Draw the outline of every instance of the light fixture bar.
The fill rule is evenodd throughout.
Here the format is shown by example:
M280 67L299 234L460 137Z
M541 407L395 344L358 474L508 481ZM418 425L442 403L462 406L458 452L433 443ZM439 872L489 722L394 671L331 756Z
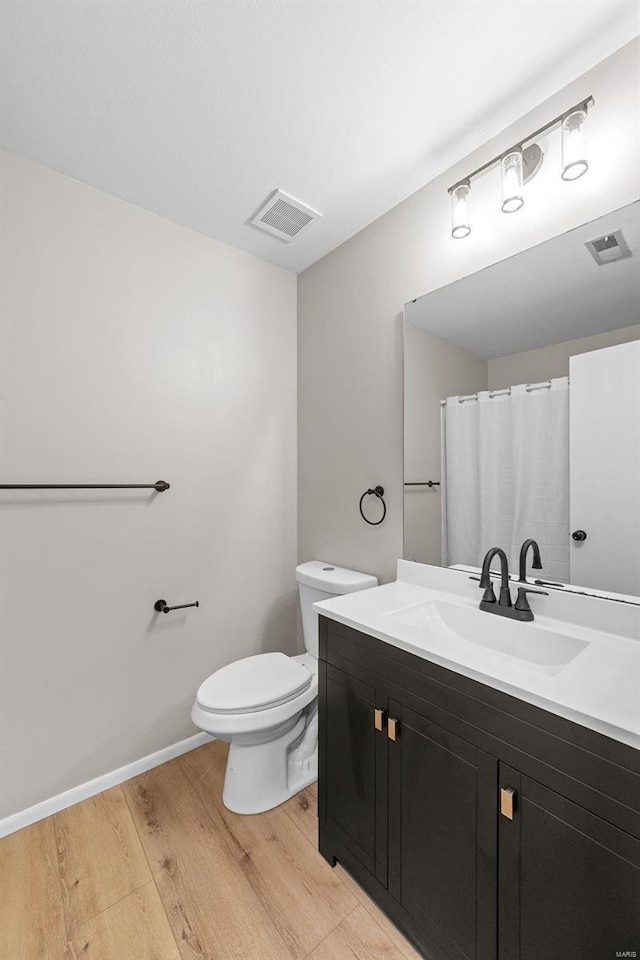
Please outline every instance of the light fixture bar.
M560 124L569 115L580 110L586 110L596 103L591 95L569 108L549 122L523 138L516 144L509 148L468 174L461 178L448 188L448 193L452 194L455 189L461 185L468 184L475 178L501 163L504 156L522 149L525 144L535 139L543 133Z

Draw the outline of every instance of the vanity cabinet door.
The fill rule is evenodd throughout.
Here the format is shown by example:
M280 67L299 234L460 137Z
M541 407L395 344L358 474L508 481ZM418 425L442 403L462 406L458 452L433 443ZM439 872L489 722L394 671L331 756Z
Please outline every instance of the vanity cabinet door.
M547 788L500 763L500 788L514 793L506 798L506 814L499 815L499 960L606 960L624 956L640 956L640 841Z
M387 700L383 693L366 683L328 664L321 663L321 704L319 802L319 818L360 863L385 886L387 882L387 745L386 726Z
M497 761L429 719L391 701L389 705L390 724L396 718L396 740L389 743L389 891L425 932L453 960L496 960L496 833Z

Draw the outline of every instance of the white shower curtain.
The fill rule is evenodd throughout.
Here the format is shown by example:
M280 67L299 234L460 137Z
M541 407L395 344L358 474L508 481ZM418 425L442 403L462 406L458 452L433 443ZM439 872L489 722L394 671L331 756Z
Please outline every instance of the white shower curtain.
M442 408L442 519L443 561L445 565L464 564L479 566L487 550L494 545L506 550L512 572L516 572L520 546L526 538L533 537L540 546L543 568L536 576L567 583L569 576L569 378L550 380L550 386L524 384L511 387L509 391L481 392L476 399L448 398Z

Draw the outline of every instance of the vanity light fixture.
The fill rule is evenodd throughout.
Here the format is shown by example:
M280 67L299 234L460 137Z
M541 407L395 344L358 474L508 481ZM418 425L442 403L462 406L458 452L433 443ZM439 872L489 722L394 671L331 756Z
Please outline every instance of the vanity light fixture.
M502 195L501 208L504 213L512 213L522 208L524 201L524 187L537 173L542 163L543 153L535 139L555 127L560 126L562 135L562 179L566 181L576 180L588 171L588 162L586 140L586 126L589 108L595 104L593 97L589 96L532 133L503 153L495 157L452 185L448 190L452 198L452 238L461 239L469 235L471 230L468 208L468 199L471 189L471 181L498 165L501 167Z
M586 105L567 114L562 121L562 180L574 180L584 175L588 169L586 134L587 108Z
M524 181L522 148L518 148L504 155L501 161L502 183L502 213L514 213L524 205L523 187Z
M470 183L466 181L457 185L453 190L451 194L452 200L452 227L451 234L453 238L458 239L465 238L471 231L469 220L468 207L468 199L470 191Z

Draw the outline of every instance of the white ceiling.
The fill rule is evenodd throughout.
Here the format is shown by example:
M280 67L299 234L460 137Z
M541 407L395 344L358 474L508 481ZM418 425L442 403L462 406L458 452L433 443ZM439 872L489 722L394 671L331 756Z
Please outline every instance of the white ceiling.
M636 0L339 0L5 0L0 5L0 117L4 147L123 199L289 269L299 272L633 37L639 31ZM286 244L245 223L267 195L277 186L324 214L299 240Z
M430 334L488 360L625 327L640 323L640 205L638 201L421 297L405 306L405 320ZM598 266L584 244L620 229L633 256L607 265Z

